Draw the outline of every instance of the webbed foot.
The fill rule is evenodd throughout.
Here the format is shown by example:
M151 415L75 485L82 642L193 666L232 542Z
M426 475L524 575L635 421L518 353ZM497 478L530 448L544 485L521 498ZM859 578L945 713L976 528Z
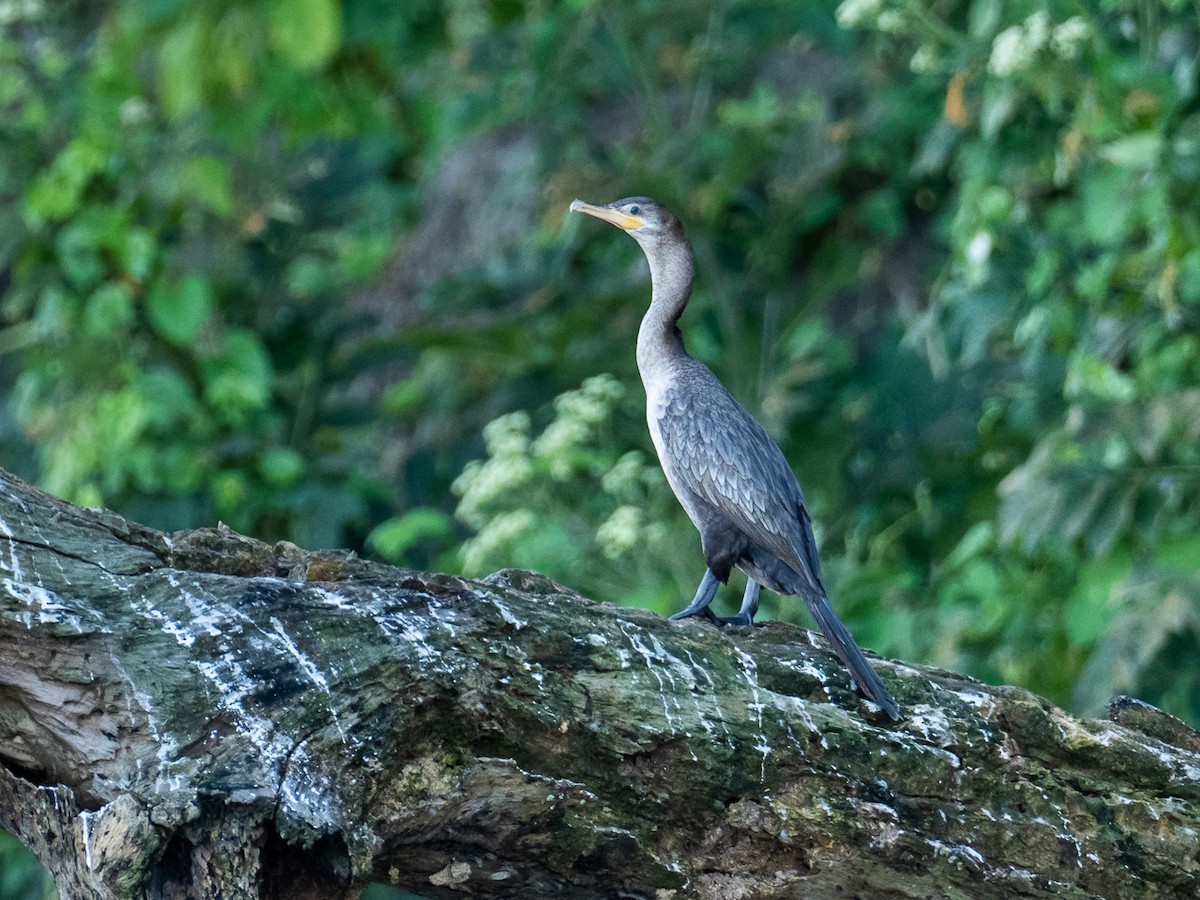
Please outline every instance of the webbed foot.
M711 570L707 570L699 585L693 601L684 609L670 616L670 620L677 621L696 616L702 616L716 623L718 620L709 607L715 595L718 585L718 580Z

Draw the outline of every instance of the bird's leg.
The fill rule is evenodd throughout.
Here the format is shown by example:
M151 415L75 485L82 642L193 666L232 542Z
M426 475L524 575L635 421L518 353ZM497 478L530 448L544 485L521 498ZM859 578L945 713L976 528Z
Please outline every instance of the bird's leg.
M762 586L752 578L748 578L741 608L735 616L719 619L720 624L744 627L751 627L759 605L759 597Z
M699 615L716 622L716 618L709 608L714 598L719 582L711 569L707 569L693 600L686 608L670 616L671 621L679 620Z

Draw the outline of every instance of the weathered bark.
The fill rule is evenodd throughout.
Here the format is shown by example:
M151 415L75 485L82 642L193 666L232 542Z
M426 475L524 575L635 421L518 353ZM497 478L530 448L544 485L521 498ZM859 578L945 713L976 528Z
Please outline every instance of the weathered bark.
M1022 689L990 687L954 673L883 662L878 665L907 717L895 725L855 695L835 658L801 629L776 623L740 633L590 602L537 575L506 571L479 582L393 569L340 554L271 546L219 529L164 535L102 510L81 510L0 473L0 825L17 833L51 871L65 898L352 897L367 880L384 880L428 896L715 897L1191 897L1200 892L1200 737L1151 708L1124 703L1115 712L1131 725L1076 719Z

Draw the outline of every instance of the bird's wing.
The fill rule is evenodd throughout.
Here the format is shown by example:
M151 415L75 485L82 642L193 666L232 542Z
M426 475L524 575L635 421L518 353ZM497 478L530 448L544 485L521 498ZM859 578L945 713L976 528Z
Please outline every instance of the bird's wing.
M663 466L670 466L678 483L722 513L748 536L811 581L823 593L819 563L810 519L799 484L777 444L706 369L689 380L664 390L654 410L664 453Z

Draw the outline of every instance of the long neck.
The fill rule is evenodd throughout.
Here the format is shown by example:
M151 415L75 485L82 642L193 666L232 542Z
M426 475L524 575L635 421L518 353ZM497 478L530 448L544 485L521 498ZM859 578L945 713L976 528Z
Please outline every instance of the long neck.
M690 297L694 271L691 251L686 239L666 240L643 246L650 267L652 286L652 297L650 306L642 320L637 339L637 362L643 382L648 385L675 361L687 357L677 323Z

